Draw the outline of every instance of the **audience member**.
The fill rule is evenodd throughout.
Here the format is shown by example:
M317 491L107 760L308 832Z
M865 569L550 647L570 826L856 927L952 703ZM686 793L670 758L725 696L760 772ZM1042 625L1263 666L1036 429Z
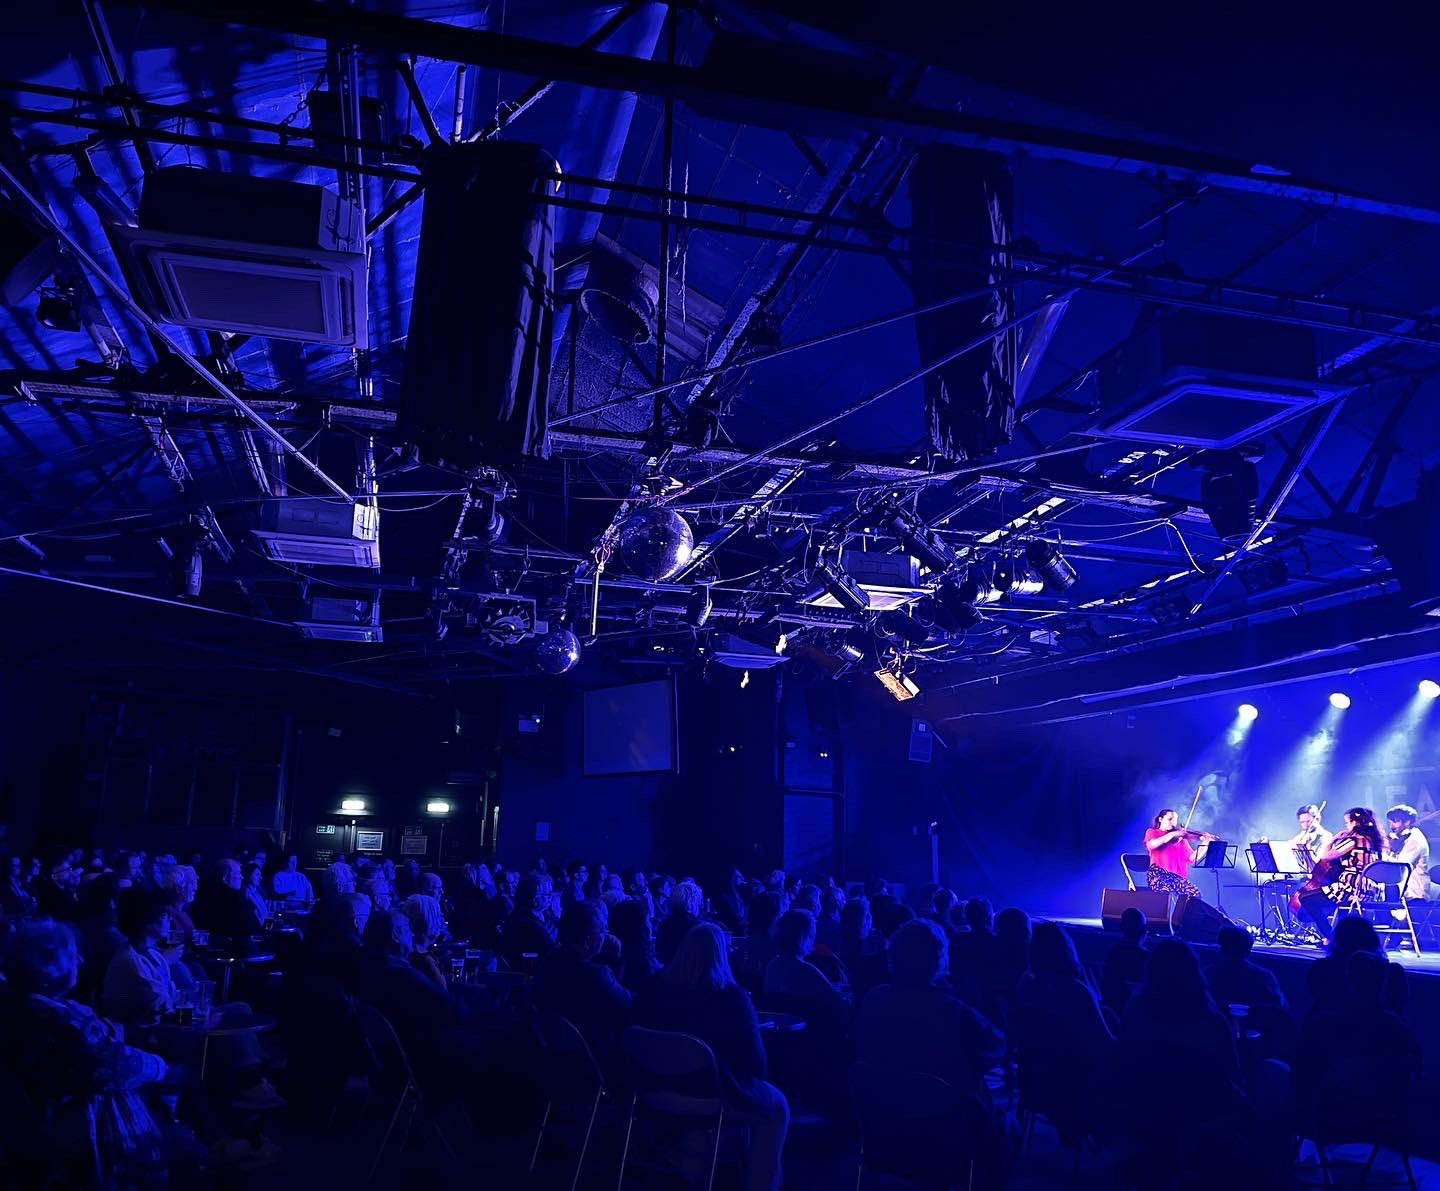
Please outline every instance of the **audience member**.
M835 987L818 968L805 960L815 945L815 922L809 910L796 908L786 911L771 930L776 952L764 972L763 990L767 998L783 998L782 1004L790 1011L799 1013L817 1023L839 1028L849 1016L850 1000Z
M863 895L858 895L846 901L841 913L840 923L841 935L838 955L848 974L850 987L857 998L862 998L871 989L886 982L889 972L884 939L873 930L869 899Z
M101 997L106 1016L127 1026L144 1026L153 1024L176 1006L177 987L170 970L169 958L161 946L169 932L169 910L167 897L133 885L119 897L117 925L125 944L116 948L105 972Z
M412 965L443 988L449 987L441 965L431 948L444 936L445 926L439 903L435 897L421 893L415 893L406 898L400 908L405 914L411 927L412 949L409 958Z
M1145 963L1149 953L1145 945L1147 922L1143 911L1131 905L1123 911L1119 919L1120 941L1111 947L1105 958L1101 976L1101 1004L1119 1018L1143 980Z
M258 863L253 862L244 867L242 890L248 902L262 925L270 916L270 910L264 895L263 880L264 876L262 866Z
M597 960L606 938L605 926L597 901L574 901L563 911L558 932L558 945L539 962L532 993L534 1005L542 1012L566 1018L580 1030L596 1054L608 1066L618 1054L618 1036L630 1013L632 994L616 980L613 970Z
M982 1075L1004 1054L1004 1041L999 1031L977 1011L939 984L948 964L948 944L944 932L930 920L911 920L898 928L888 947L891 982L870 990L862 1002L854 1029L857 1058L880 1067L931 1074L968 1093L983 1093Z
M1233 1004L1249 1006L1266 1006L1284 1010L1288 1008L1286 999L1272 971L1248 959L1254 940L1248 931L1236 926L1225 926L1219 931L1218 942L1220 956L1206 968L1206 982L1219 1009Z
M782 1186L781 1157L789 1120L789 1106L782 1092L767 1081L767 1062L755 1010L748 994L736 983L729 967L726 935L716 924L701 922L687 934L639 1010L640 1022L653 1028L689 1033L708 1043L718 1063L725 1089L727 1119L750 1126L746 1185L749 1191L765 1191Z
M656 959L650 909L648 903L638 898L627 898L610 908L609 917L610 929L620 943L620 965L618 974L620 983L633 993L642 993L648 990L661 966Z
M313 905L315 898L313 886L305 873L300 870L298 855L292 852L285 857L284 866L271 875L270 882L271 893L277 900L305 907Z
M659 921L655 937L655 949L657 958L662 965L672 958L681 941L693 926L700 922L704 901L703 891L694 881L685 880L674 886L668 899L669 913Z
M1349 997L1346 975L1349 958L1358 952L1369 952L1384 958L1381 940L1373 925L1359 915L1345 915L1336 923L1326 956L1309 965L1306 976L1312 999L1312 1013L1317 1014L1344 1007ZM1385 1005L1393 1012L1403 1015L1408 1001L1408 991L1404 969L1391 961L1386 967L1385 988Z
M537 962L555 946L555 935L544 915L552 900L552 885L549 877L542 874L530 873L520 880L516 895L514 911L505 922L501 942L501 953L513 969L523 971L532 970Z
M243 878L240 863L233 859L223 859L215 865L211 877L202 882L191 912L194 923L216 935L233 941L245 939L260 932L263 927L263 918L253 903L242 891Z

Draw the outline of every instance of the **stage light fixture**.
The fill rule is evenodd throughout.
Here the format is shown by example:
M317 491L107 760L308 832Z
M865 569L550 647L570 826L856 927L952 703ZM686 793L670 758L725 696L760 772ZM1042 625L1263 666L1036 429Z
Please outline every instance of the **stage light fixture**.
M1418 687L1418 691L1421 696L1427 699L1432 699L1440 698L1440 683L1428 678L1420 681Z
M1207 474L1202 477L1200 503L1218 536L1228 541L1242 540L1247 537L1255 523L1258 495L1258 472L1254 461L1242 450L1205 452L1200 461Z
M448 815L451 809L450 802L443 800L432 800L427 802L426 807L426 813L433 815Z
M877 631L890 643L898 646L916 648L925 644L930 635L929 629L918 620L910 615L897 609L890 609L881 613L876 622Z
M1242 703L1237 710L1239 719L1246 722L1254 721L1259 716L1259 710L1255 705L1248 703Z
M1350 707L1352 701L1349 695L1342 692L1335 692L1330 694L1329 698L1329 702L1332 707L1338 710L1344 710Z
M360 812L366 810L366 801L361 798L355 798L346 798L341 801L341 810L348 812Z
M815 574L826 590L844 609L857 612L868 610L870 606L870 595L850 576L829 560L818 563L815 569Z
M906 701L915 697L920 693L918 685L910 678L890 668L882 668L874 672L876 677L897 701Z
M1055 545L1046 541L1036 540L1026 544L1027 561L1049 590L1057 593L1066 591L1078 581L1078 574L1075 568L1061 553Z
M710 585L706 584L696 588L687 601L686 616L687 623L696 628L702 628L710 618L713 607Z
M887 523L908 553L934 573L942 573L952 568L958 560L953 550L940 539L934 530L918 522L907 512L897 511L888 518Z

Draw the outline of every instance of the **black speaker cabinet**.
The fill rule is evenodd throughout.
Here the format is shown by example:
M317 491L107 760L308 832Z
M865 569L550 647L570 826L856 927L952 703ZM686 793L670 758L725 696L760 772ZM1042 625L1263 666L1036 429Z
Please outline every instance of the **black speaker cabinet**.
M1139 910L1145 917L1148 931L1165 931L1169 925L1169 895L1162 891L1153 890L1105 889L1102 893L1101 915L1104 928L1118 931L1121 916L1126 909L1133 907Z
M1223 912L1201 899L1181 895L1177 900L1173 918L1174 933L1179 937L1193 943L1214 944L1218 941L1218 933L1222 927L1233 924Z

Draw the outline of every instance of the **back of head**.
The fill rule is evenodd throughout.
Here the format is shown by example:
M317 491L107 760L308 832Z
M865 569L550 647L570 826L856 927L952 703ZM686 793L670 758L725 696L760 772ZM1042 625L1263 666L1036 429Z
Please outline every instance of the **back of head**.
M132 942L138 942L148 931L158 928L169 912L169 903L165 895L137 885L122 890L117 900L117 925L121 933Z
M530 872L520 879L515 900L517 913L538 913L542 911L550 898L553 888L550 878L543 874Z
M1030 970L1036 974L1054 978L1083 979L1083 974L1073 942L1063 927L1055 922L1041 922L1034 925L1029 948Z
M847 902L845 894L839 887L829 886L821 891L821 913L832 918L838 918Z
M405 913L393 909L373 912L366 925L364 935L365 946L383 954L404 957L410 955L413 950L413 939L408 917Z
M1366 1010L1379 1011L1384 1007L1384 989L1388 973L1388 963L1383 956L1367 951L1360 951L1351 955L1346 962L1345 973L1346 985L1351 997L1357 1006Z
M610 906L610 929L624 945L629 946L641 940L648 940L651 934L650 921L650 911L648 905L639 898L627 898Z
M1369 951L1380 955L1381 945L1379 936L1372 924L1359 915L1345 915L1335 925L1330 950L1330 954L1346 957L1361 951Z
M1141 995L1163 1012L1195 1013L1215 1010L1195 951L1186 942L1175 939L1165 939L1156 944L1147 961Z
M818 917L821 911L821 892L818 886L811 884L803 884L796 893L793 903L793 907L810 912L814 916Z
M690 929L681 941L672 959L661 974L661 978L665 983L687 988L719 990L735 983L728 961L728 945L725 933L713 923L701 922Z
M876 877L867 881L865 885L865 893L873 902L878 896L891 894L888 883L885 879Z
M816 931L814 914L804 909L790 909L780 916L772 928L771 936L779 952L799 959L813 950Z
M970 898L964 905L963 911L965 924L973 930L988 930L993 928L994 914L991 904L985 897Z
M558 927L558 942L563 945L582 946L603 941L606 925L598 905L587 900L575 900L563 910Z
M36 993L49 996L61 996L74 986L78 973L79 957L75 934L70 927L47 918L18 920L6 947L4 968L5 978L10 989L21 995Z
M412 938L417 944L425 944L440 937L445 931L444 918L438 900L432 896L421 893L414 893L407 897L400 907L404 913L410 925Z
M340 924L347 932L352 925L362 933L372 913L372 902L365 894L358 892L338 895L334 900Z
M1024 944L1029 942L1031 932L1031 926L1028 914L1023 910L1013 907L1008 907L997 914L995 920L996 937Z
M783 908L782 895L772 890L766 890L753 897L750 902L748 916L750 935L755 936L766 935L779 917Z
M946 969L948 962L948 944L943 931L932 921L913 918L899 927L889 941L887 949L891 976L896 985L907 987L921 987L933 984Z
M942 887L936 889L931 899L931 905L934 912L941 921L947 921L951 908L958 903L958 899L954 892L948 888Z
M871 911L869 899L863 895L858 895L847 900L841 909L840 916L842 935L848 939L860 939L871 923Z
M692 880L687 879L682 881L674 887L670 897L670 913L682 912L692 917L698 918L703 908L704 896L701 887Z
M1222 956L1231 959L1242 959L1250 953L1253 945L1253 940L1249 932L1237 926L1228 925L1221 928L1218 934L1217 941Z
M912 910L895 899L884 901L876 898L873 911L874 926L887 940L906 923L914 919L915 915Z
M1147 927L1146 919L1142 911L1132 905L1126 908L1120 916L1119 925L1122 936L1128 941L1137 942L1145 935Z

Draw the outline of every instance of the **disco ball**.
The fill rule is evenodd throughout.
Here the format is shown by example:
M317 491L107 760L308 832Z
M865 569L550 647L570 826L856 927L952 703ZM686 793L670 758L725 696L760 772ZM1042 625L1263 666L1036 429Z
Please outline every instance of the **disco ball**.
M690 560L694 546L692 530L684 518L672 510L652 505L635 513L620 525L618 540L618 549L623 567L628 572L651 581L664 581L679 572Z
M567 629L555 629L536 641L535 658L540 671L553 676L561 675L572 669L580 660L581 646L575 634Z

